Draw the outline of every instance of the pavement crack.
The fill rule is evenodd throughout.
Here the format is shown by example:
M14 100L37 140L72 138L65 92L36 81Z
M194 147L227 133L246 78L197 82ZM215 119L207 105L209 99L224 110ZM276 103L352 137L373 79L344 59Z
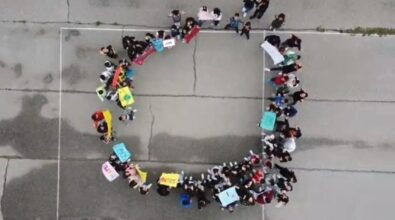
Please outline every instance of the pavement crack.
M66 0L67 6L67 22L70 22L70 0Z
M196 37L195 40L195 41L193 53L192 59L193 57L193 67L194 77L193 90L193 94L196 94L197 77L196 58L196 54L198 41Z
M152 120L151 118L150 131L150 135L147 150L148 148L148 160L152 159L151 158L151 146L153 135L153 129L155 121L155 116L152 110L152 106L150 103L149 108L149 109L151 116Z
M0 214L1 214L0 217L5 217L1 215L3 214L2 213L4 213L3 206L2 204L5 204L3 200L4 200L5 192L6 188L7 176L9 163L9 159L7 159L4 175L4 179L3 188L2 196L0 202L1 200L0 205L0 210L1 210Z

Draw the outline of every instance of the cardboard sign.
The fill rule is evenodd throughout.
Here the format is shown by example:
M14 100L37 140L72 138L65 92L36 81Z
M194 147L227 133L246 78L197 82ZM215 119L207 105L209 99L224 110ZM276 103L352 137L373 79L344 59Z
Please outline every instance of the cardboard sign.
M161 177L160 175L159 183L162 185L168 186L171 187L176 187L179 181L180 175L176 173L162 173Z
M284 59L283 55L279 52L277 48L272 45L267 41L265 41L265 42L261 44L261 46L269 55L273 61L274 64L276 65L284 61Z
M118 96L121 103L122 107L130 106L130 105L134 104L135 101L133 96L131 92L129 87L123 87L118 89Z
M273 131L276 120L276 114L273 112L265 111L261 120L260 125L261 128L266 130Z
M121 76L123 70L121 66L120 66L116 69L111 86L114 88L117 88L119 79Z
M102 172L103 174L109 182L111 182L117 178L119 177L119 175L116 171L107 160L106 162L102 164Z
M112 115L110 111L108 110L104 111L103 110L104 120L106 121L108 128L108 130L107 137L111 137L112 133Z
M185 35L184 39L186 43L189 43L193 38L197 36L197 35L200 31L200 28L198 26L194 26L196 27L193 27L191 31L186 35Z
M163 42L163 46L166 48L170 48L176 45L176 42L174 38L170 38L172 39L164 40Z
M152 43L154 47L157 52L162 52L164 51L164 47L163 40L161 39L153 39L155 40L151 40L151 44Z
M238 201L240 199L236 191L236 189L235 187L231 187L219 193L218 196L223 207L225 207L234 202Z
M98 87L96 90L97 95L102 102L103 102L106 96L107 92L105 88L105 85L101 85L103 86Z
M126 147L124 143L120 143L113 146L113 150L116 155L122 163L127 161L132 156L130 152L126 149Z
M147 179L148 173L146 172L141 171L139 167L140 166L135 166L135 168L137 171L143 183L145 183Z
M156 50L152 47L148 47L150 48L146 49L142 55L133 60L133 63L140 65L143 65L146 58L152 54L156 52Z

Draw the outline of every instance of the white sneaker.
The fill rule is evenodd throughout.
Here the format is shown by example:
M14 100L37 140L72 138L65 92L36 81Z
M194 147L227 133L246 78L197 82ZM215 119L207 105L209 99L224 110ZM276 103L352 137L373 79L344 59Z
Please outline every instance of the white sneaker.
M247 13L243 13L243 17L246 17L247 15Z
M265 71L270 72L271 70L269 68L265 67L264 70Z

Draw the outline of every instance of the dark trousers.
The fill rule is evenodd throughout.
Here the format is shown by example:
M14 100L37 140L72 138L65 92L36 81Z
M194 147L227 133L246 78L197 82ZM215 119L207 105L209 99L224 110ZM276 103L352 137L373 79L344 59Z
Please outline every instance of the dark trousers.
M251 32L243 28L241 32L240 36L244 36L242 35L245 34L247 38L248 41L250 37L250 33L248 32Z

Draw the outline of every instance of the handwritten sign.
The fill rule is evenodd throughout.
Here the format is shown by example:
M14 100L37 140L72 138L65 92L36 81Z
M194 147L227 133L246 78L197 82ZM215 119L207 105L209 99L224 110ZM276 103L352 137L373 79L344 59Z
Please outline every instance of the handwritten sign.
M239 200L240 199L236 191L236 189L235 187L231 187L219 193L218 196L220 200L223 207L225 207L234 202Z
M113 146L113 148L114 153L115 153L121 162L126 162L132 156L130 152L126 149L126 147L124 143L120 143Z
M161 178L160 176L159 182L162 186L163 185L171 187L176 187L179 181L180 175L176 173L162 173Z
M119 175L116 171L107 160L106 162L102 164L102 172L103 174L109 182L111 182L117 178L119 177Z
M163 42L163 46L166 48L170 48L176 45L176 42L174 38L172 38L170 39L164 40Z
M266 130L273 131L276 119L276 114L274 112L270 112L266 111L263 116L261 120L260 125L261 128Z
M120 100L122 106L124 107L132 105L135 101L133 96L131 92L129 87L123 87L118 89L119 100Z

